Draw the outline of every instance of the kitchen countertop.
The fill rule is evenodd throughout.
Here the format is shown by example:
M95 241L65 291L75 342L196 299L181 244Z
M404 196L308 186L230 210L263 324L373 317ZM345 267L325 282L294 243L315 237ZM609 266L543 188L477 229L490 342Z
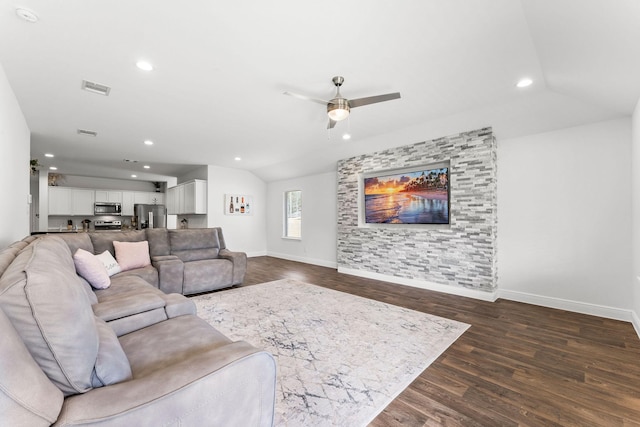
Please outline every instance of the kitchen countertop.
M55 234L75 233L94 232L115 232L128 231L132 231L133 229L110 230L100 230L90 229L86 231L80 230L64 230L53 229L55 230L41 231L37 231L31 232L31 235Z

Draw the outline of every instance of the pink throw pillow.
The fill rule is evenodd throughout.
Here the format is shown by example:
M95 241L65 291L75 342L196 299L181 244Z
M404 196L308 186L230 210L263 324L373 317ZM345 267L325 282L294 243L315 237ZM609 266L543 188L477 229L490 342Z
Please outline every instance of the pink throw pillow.
M148 241L134 242L124 242L114 241L113 243L115 250L116 259L122 271L124 271L144 267L151 264L149 253Z
M76 252L73 257L77 273L89 282L91 286L97 289L104 289L110 287L110 279L104 264L93 254L85 250L79 248Z

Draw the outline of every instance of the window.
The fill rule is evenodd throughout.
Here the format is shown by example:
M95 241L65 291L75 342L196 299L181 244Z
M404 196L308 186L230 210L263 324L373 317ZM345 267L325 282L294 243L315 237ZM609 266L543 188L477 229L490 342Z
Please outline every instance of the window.
M285 203L284 210L285 214L284 223L284 237L286 238L301 239L301 216L302 210L301 197L302 191L297 190L295 191L289 191L285 192Z

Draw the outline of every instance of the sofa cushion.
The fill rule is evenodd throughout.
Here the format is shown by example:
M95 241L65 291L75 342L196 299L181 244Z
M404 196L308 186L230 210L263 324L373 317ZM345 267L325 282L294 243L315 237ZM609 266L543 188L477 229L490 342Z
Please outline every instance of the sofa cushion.
M106 269L109 276L112 276L122 271L122 269L113 256L109 251L105 250L105 251L97 255L96 254L96 258L100 260Z
M94 289L89 283L88 281L80 276L78 276L81 281L86 294L89 300L91 305L95 304L98 302Z
M91 253L95 253L92 242L88 234L89 233L62 233L55 236L61 238L69 247L71 253L74 254L76 253L77 249L82 249Z
M94 253L101 253L107 250L113 255L115 256L115 251L112 241L131 242L137 242L146 240L145 230L134 230L125 232L117 231L98 231L89 233L93 245Z
M23 249L27 246L28 246L28 242L24 241L20 240L22 241L17 241L8 246L12 248L17 248L18 250L19 251Z
M134 242L126 242L114 241L113 243L116 255L116 259L122 271L125 271L137 268L141 268L151 264L149 253L148 241Z
M0 277L7 268L14 260L18 254L22 250L17 247L8 247L0 250Z
M124 292L100 298L100 303L93 305L93 310L96 316L105 321L110 321L130 316L159 308L164 308L166 301L151 289L142 289L138 290L133 290L129 292Z
M108 289L95 291L99 302L92 307L96 316L108 322L110 326L118 336L137 330L166 319L165 304L164 293L137 276L124 276L124 272L112 277L112 284Z
M186 315L173 318L168 321L159 323L127 335L120 337L122 347L130 362L132 371L135 378L147 376L159 371L168 366L190 358L192 354L197 354L209 348L223 347L233 342L229 338L200 318L192 315Z
M148 265L142 268L138 268L121 272L111 277L112 283L113 285L114 280L117 279L121 280L122 278L135 276L141 278L149 284L157 288L158 286L158 271L152 265Z
M124 272L116 275L111 278L112 284L108 289L102 290L96 290L95 294L100 302L104 301L111 298L115 295L132 293L150 291L156 294L161 294L163 293L140 277L133 275L127 275L128 272Z
M63 403L63 394L47 377L30 355L22 340L11 323L2 310L0 310L0 334L2 341L0 348L0 421L2 425L11 425L10 420L20 420L21 425L36 426L48 426L56 421Z
M216 229L192 229L188 230L168 230L171 247L171 254L179 257L184 262L194 261L217 258L220 246L219 245L218 235Z
M166 228L147 228L146 233L147 239L149 243L149 249L151 257L162 256L170 255L170 245L168 233Z
M91 286L97 289L104 289L110 286L110 282L109 275L104 265L101 260L91 253L79 248L73 256L73 259L77 273L89 282Z
M63 240L54 236L47 236L35 241L21 252L7 269L0 280L0 305L22 339L35 361L49 378L65 395L70 395L91 390L91 376L98 352L98 336L92 309L81 280L76 273L69 247Z
M106 322L99 318L95 318L99 339L99 346L98 353L92 378L92 383L94 387L99 387L114 384L131 379L132 375L131 368L128 360L115 333Z
M185 263L184 270L184 275L183 292L185 295L217 289L228 286L232 283L233 273L233 265L231 261L224 259L208 259Z

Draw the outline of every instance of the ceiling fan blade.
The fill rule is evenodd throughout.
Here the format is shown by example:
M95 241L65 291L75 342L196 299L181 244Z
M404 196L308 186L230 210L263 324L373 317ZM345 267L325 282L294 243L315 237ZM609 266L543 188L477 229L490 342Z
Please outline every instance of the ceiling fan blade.
M329 119L329 121L327 125L327 129L331 129L334 128L337 122L331 119Z
M318 103L326 106L329 102L315 98L310 97L305 95L302 95L290 92L284 92L283 94L297 98L304 100L306 100Z
M391 93L387 94L368 97L355 99L350 99L349 104L350 108L353 108L366 105L387 101L395 99L399 99L401 97L399 92Z

